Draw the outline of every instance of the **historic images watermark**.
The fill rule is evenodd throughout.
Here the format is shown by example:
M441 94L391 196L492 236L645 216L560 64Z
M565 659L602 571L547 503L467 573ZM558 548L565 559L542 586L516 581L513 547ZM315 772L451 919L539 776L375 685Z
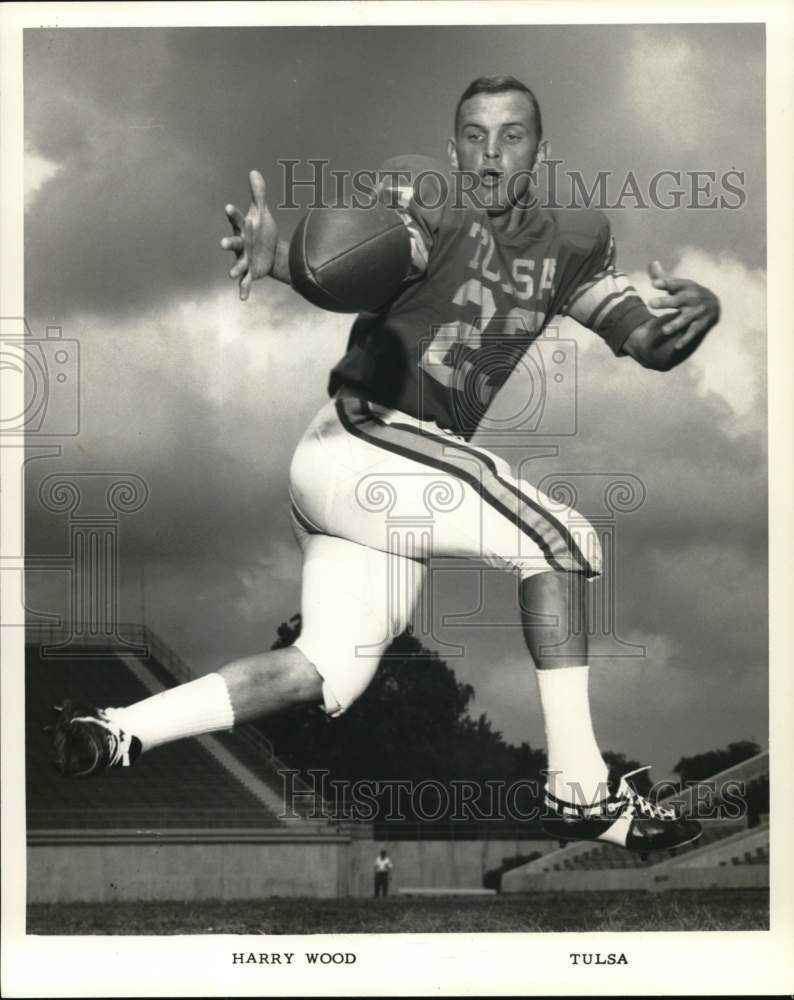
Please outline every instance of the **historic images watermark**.
M330 160L323 158L295 159L278 159L282 174L278 208L296 210L306 207L313 209L349 207L367 209L381 203L396 209L403 205L406 190L410 188L416 207L426 211L436 210L448 202L453 209L468 206L482 210L498 207L493 198L500 199L503 208L515 203L517 191L523 190L528 178L533 192L531 204L547 209L594 208L604 210L636 209L683 210L740 210L747 204L746 171L733 166L727 168L688 170L663 168L647 174L632 170L621 171L599 170L593 176L565 166L565 160L546 158L531 171L519 171L505 178L504 186L496 190L482 187L480 175L474 171L458 170L446 172L432 167L415 171L404 169L363 169L356 171L330 169Z
M330 770L308 769L303 780L299 771L285 768L280 771L283 802L282 819L302 818L338 822L408 821L461 823L500 822L524 823L542 820L548 815L544 801L545 777L556 772L543 771L544 780L527 778L508 782L503 779L442 781L430 778L419 780L400 779L378 780L361 779L353 781L330 778ZM671 780L656 781L649 793L650 800L669 804L670 800L687 799L689 814L703 820L740 821L748 815L745 780L727 779L719 782L711 780L680 784ZM584 807L593 802L593 793L571 783L574 801ZM609 787L605 784L598 789L595 801L609 803Z

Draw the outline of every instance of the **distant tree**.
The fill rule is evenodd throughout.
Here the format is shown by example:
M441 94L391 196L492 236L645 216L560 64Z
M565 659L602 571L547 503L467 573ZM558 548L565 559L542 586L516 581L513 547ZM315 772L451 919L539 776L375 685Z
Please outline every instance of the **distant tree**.
M683 757L675 766L673 770L679 776L682 786L694 782L703 781L726 769L754 756L761 752L760 746L752 741L744 740L730 743L726 748L709 751L689 757Z
M377 778L381 779L447 777L454 762L461 764L462 743L499 746L502 736L492 731L486 719L474 724L467 716L467 708L474 695L474 688L457 680L454 673L435 652L429 651L408 631L395 638L384 655L371 685L344 714L331 722L319 707L296 707L261 725L284 760L301 769L327 769L339 779ZM276 649L295 641L300 630L300 615L279 627Z

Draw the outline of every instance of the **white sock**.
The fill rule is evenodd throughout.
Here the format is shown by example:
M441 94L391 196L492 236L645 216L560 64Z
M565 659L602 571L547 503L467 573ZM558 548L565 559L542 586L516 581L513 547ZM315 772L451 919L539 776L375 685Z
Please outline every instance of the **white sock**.
M589 666L584 665L540 670L536 671L545 726L549 774L548 779L549 792L568 803L589 804L605 796L608 771L596 741L591 718L588 692Z
M234 714L226 682L219 673L211 673L195 680L164 691L127 707L106 709L108 716L120 725L124 731L138 737L144 751L169 741L234 728Z

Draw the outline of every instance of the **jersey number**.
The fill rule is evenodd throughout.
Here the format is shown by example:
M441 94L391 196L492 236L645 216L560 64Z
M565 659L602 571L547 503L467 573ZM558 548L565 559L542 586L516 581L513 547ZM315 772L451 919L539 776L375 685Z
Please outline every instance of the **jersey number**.
M545 316L540 312L514 307L503 317L496 317L496 305L492 291L478 279L470 278L460 286L453 299L454 304L471 316L471 306L476 306L476 313L471 320L465 319L444 324L433 328L433 335L419 362L424 372L446 388L462 391L465 384L471 392L470 380L474 378L474 389L481 404L488 406L498 386L491 385L485 372L475 373L476 352L481 348L483 336L489 328L505 336L528 335L540 330ZM531 262L515 260L513 271L520 275L520 266ZM523 275L521 279L531 287L531 275Z

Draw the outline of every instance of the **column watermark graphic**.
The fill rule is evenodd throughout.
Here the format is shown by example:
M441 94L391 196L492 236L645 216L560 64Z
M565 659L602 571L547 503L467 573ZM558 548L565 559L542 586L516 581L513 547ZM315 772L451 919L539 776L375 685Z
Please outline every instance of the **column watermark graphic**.
M645 502L647 493L644 483L635 475L628 473L615 474L599 473L562 473L549 475L540 480L538 489L550 498L552 512L555 504L578 510L580 506L580 493L586 492L589 497L598 491L601 501L599 509L588 508L586 514L581 517L582 524L595 529L601 549L602 573L600 578L592 584L588 615L579 619L573 617L569 636L559 644L543 649L546 655L567 656L568 645L585 631L590 642L589 655L593 658L634 657L644 658L647 651L645 645L629 642L619 636L617 620L618 563L617 556L618 520L619 516L636 512ZM576 533L576 517L572 529Z
M0 318L0 375L3 383L0 440L4 461L6 501L0 570L15 576L19 595L17 611L4 618L4 627L45 626L56 631L59 639L41 647L42 656L105 656L120 652L146 656L146 645L123 638L119 632L120 534L123 517L140 512L149 500L149 487L141 476L131 472L63 470L45 475L34 490L31 477L42 460L63 460L63 447L79 438L82 428L80 341L64 336L62 326L47 326L45 336L36 336L24 316ZM60 551L24 552L25 525L36 503L40 511L66 518L66 539ZM29 607L21 586L24 572L67 576L69 598L60 611ZM18 479L18 493L11 485Z
M117 652L146 655L145 647L130 642L118 633L119 558L119 531L121 515L137 514L149 499L149 488L140 476L127 473L55 473L45 478L39 486L38 497L44 510L67 516L68 536L67 551L61 556L28 557L30 569L65 569L69 579L69 608L66 617L67 634L63 641L43 647L43 655L80 655L101 657Z
M436 617L433 612L433 586L424 578L435 573L433 564L437 515L461 509L464 498L464 484L428 471L428 473L383 476L375 474L361 478L356 487L356 498L363 513L375 515L382 520L382 547L388 558L385 618L389 629L383 640L388 643L410 623L417 638L431 641L447 656L463 656L463 647L444 640L436 631ZM378 646L356 646L356 656L379 655L374 652L382 647Z

